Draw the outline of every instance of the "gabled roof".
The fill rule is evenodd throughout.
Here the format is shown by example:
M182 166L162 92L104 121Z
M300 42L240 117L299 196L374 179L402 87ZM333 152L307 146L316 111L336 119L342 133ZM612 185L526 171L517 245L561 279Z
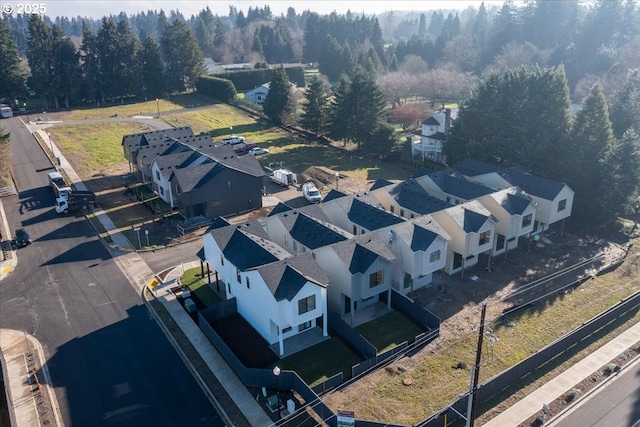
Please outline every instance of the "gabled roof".
M450 169L448 170L434 172L428 175L428 176L443 192L464 200L472 200L491 193L495 190L485 186L468 180L455 170Z
M346 194L334 189L331 189L323 199L322 203L326 203L339 198L347 196L346 195Z
M161 174L168 177L176 169L186 166L196 160L199 155L191 151L175 152L169 155L155 156L154 162L158 168Z
M390 262L396 259L385 243L380 240L375 234L368 234L354 237L354 238L335 244L332 247L338 256L347 267L352 274L361 273L365 273L372 264L380 257Z
M352 222L359 225L365 229L371 231L376 230L391 225L400 223L404 221L404 218L395 215L362 200L366 197L356 195L352 200L351 206L347 213L348 219Z
M214 162L208 162L196 166L178 169L174 170L174 178L178 184L182 193L196 190L202 187L207 182L225 169L221 164Z
M412 251L425 251L433 242L439 236L445 240L450 242L450 237L448 233L434 221L430 215L425 215L410 221L390 227L389 230L393 232L394 238L398 238L404 240L406 244L410 247Z
M546 200L554 200L559 193L567 186L563 183L530 174L526 172L521 168L517 166L512 167L506 168L499 172L502 177L511 184L519 187L526 192L532 195L540 197Z
M491 164L467 158L455 164L452 168L458 171L462 174L466 176L473 177L499 171L503 168Z
M435 172L434 170L425 168L421 168L412 174L410 178L414 178L412 179L418 178L422 176L428 175Z
M451 204L431 196L428 192L413 179L409 179L388 188L389 195L401 206L407 209L422 215L428 214L448 208Z
M444 141L446 139L446 135L442 132L436 132L436 133L429 135L421 135L424 136L426 138L432 139L440 141Z
M207 229L206 232L223 227L233 224L230 222L226 219L222 217L218 216L213 221Z
M268 239L261 226L257 221L250 221L245 223L218 228L210 231L211 235L221 249L223 254L227 260L237 268L243 271L270 263L290 256L289 253Z
M277 301L285 300L292 301L306 283L310 282L322 287L327 287L330 281L313 258L311 253L304 253L289 257L285 259L273 262L269 264L257 267L256 270L260 274L268 288L274 296Z
M378 178L370 188L369 191L371 191L388 186L393 184L392 182L381 178Z
M285 212L291 211L294 209L283 202L278 202L278 204L272 209L268 215L268 217L274 216L280 213Z
M440 124L433 116L431 116L421 122L422 125L437 126L441 125Z
M492 193L489 196L495 200L499 204L511 215L520 215L532 204L536 203L524 192L512 187Z
M199 151L227 167L256 177L261 177L265 175L265 173L255 156L251 155L238 156L231 145L220 145L218 146L209 146L197 150Z
M346 240L348 239L349 235L338 228L326 222L321 222L319 219L313 218L302 213L295 215L295 211L292 215L285 213L281 215L281 219L285 220L290 219L287 223L283 222L291 235L291 237L306 247L312 250L325 246Z
M482 226L489 220L497 224L498 222L487 209L482 206L478 201L471 201L463 204L457 205L450 208L446 209L446 213L467 233L477 233Z
M182 127L158 130L135 134L124 135L122 140L121 145L126 146L130 151L134 151L139 146L148 144L150 140L153 140L159 138L163 139L169 137L179 139L191 136L193 136L192 128L188 127Z

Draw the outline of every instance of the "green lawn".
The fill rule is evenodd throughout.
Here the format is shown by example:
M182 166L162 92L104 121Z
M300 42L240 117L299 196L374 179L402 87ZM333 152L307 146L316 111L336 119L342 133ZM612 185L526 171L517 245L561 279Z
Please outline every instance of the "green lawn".
M204 279L199 277L201 270L199 266L185 271L181 280L182 284L188 286L192 293L196 295L207 307L209 307L221 301L220 297L208 286L206 275Z
M418 335L424 332L420 327L397 310L394 310L385 315L367 323L357 327L356 330L373 345L378 349L379 354L405 341L410 341Z
M277 365L282 369L291 370L296 371L301 378L308 384L312 386L321 382L340 372L347 378L351 378L351 367L361 362L362 358L349 347L336 337L331 338L311 347L280 360Z

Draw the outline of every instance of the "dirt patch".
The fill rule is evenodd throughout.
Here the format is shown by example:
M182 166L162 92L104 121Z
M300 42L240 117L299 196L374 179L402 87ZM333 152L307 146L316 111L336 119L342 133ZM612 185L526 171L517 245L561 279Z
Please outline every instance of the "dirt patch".
M374 181L364 181L352 178L344 173L338 172L325 167L317 166L311 166L298 175L298 182L303 183L312 180L315 184L323 193L336 188L341 192L347 194L354 194L368 190Z

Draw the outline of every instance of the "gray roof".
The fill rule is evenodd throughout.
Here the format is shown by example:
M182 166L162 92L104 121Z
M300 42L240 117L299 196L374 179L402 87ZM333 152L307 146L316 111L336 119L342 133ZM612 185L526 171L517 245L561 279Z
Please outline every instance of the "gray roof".
M453 165L453 168L461 173L466 176L472 177L500 171L503 168L491 164L472 159L465 159Z
M486 186L470 181L455 170L450 169L431 173L427 175L444 193L449 194L463 200L473 200L485 195L492 193L494 190Z
M405 219L403 218L388 212L372 204L378 202L372 196L368 199L370 203L366 203L367 196L357 195L351 199L351 205L347 213L347 217L354 223L359 225L366 230L372 231L405 221Z
M439 236L450 242L450 236L428 214L410 221L390 227L394 234L394 238L399 238L405 241L412 251L424 251L432 244L435 239Z
M288 212L281 214L279 217L291 235L292 238L311 250L315 249L342 241L347 240L351 235L330 224L317 218L311 217L305 214L294 211L290 213Z
M431 116L421 122L421 124L426 125L434 126L438 126L441 124L432 116Z
M392 182L381 178L378 178L370 188L369 191L373 191L377 189L385 187L393 184Z
M255 156L251 155L238 156L231 145L221 145L217 146L210 146L197 150L218 162L231 169L237 170L252 176L261 177L265 175L265 173Z
M152 131L135 134L124 135L122 140L121 145L125 146L131 151L135 151L140 145L148 145L151 141L155 141L159 139L165 139L169 137L178 139L193 136L193 133L190 127L180 127L178 128L172 128Z
M433 197L428 194L428 192L413 179L409 179L386 189L390 195L400 206L422 215L428 214L448 208L451 204Z
M334 189L331 189L323 199L322 203L326 203L339 198L346 197L346 194Z
M565 185L566 184L530 174L517 166L506 168L498 173L508 182L519 187L526 192L532 195L540 197L546 200L554 200L559 193L564 189Z
M327 287L330 281L313 258L311 253L303 253L264 265L258 267L254 270L258 271L269 289L277 301L286 300L291 301L308 281L322 287Z
M196 190L225 169L221 164L211 161L196 166L178 169L174 170L174 178L178 184L181 192L188 192Z
M285 212L291 211L294 209L283 202L278 202L278 204L269 212L268 217L274 216L280 213Z
M266 238L266 234L259 223L256 221L250 221L245 223L218 228L210 231L211 235L221 249L223 254L227 260L237 268L242 271L250 269L274 262L290 256L290 254L279 246Z
M169 177L174 170L180 168L184 167L196 160L200 156L196 153L191 151L183 151L166 155L156 156L155 158L155 162L162 175Z
M514 188L510 188L490 194L490 197L494 199L498 203L511 215L521 215L530 205L535 203L527 194Z
M352 274L363 273L380 257L390 262L396 259L386 244L374 234L358 235L351 239L333 245L332 247L336 253Z
M453 220L467 233L477 233L482 226L489 220L497 224L498 221L493 217L489 211L476 201L472 201L457 205L445 210Z

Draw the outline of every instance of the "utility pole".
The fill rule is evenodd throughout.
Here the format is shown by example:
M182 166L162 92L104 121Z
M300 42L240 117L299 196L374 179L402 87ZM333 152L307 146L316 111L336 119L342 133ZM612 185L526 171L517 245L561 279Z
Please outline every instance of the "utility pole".
M474 423L477 397L477 391L479 376L483 340L485 321L486 307L486 303L482 304L481 318L479 330L478 344L476 354L476 360L472 370L473 379L471 385L469 397L468 410L466 420L466 427L474 427Z

